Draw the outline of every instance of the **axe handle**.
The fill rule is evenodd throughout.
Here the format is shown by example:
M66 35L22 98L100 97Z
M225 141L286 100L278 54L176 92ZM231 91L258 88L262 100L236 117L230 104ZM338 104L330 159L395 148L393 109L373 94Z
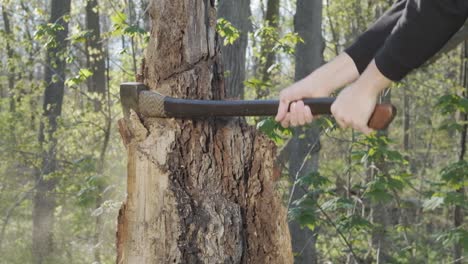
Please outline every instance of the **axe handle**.
M139 96L139 110L144 116L153 117L164 117L187 118L205 117L236 116L272 116L276 115L279 104L279 100L202 100L180 99L164 96L158 93L150 91L142 91ZM378 104L375 109L373 114L370 119L369 124L370 128L378 130L386 129L396 115L396 108L390 104ZM331 114L330 107L336 98L312 98L303 100L305 104L309 106L314 115L326 115Z

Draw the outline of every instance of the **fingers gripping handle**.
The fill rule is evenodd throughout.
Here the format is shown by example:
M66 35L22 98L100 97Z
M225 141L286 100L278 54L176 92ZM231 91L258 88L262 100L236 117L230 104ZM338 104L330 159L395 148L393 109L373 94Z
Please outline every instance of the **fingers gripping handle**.
M385 103L383 104L377 104L372 115L371 116L368 124L369 128L376 130L384 130L388 127L395 117L397 112L396 107L391 104ZM330 108L336 98L320 98L318 102L316 97L315 99L304 99L303 102L311 108L312 114L316 115L327 114L332 114Z

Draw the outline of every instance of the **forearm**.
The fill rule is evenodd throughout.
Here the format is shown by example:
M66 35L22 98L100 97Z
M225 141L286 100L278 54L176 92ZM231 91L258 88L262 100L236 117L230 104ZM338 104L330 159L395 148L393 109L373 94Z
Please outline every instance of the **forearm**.
M376 97L386 88L390 85L392 81L383 75L378 68L374 60L373 59L366 69L356 81L353 85L355 88Z
M315 95L317 90L319 90L321 94L329 94L338 89L354 81L359 77L359 73L353 61L349 55L345 53L342 53L331 61L319 68L297 83L305 92L306 94L310 92L311 96Z
M352 45L348 47L345 51L353 60L359 72L362 74L388 37L403 14L408 0L399 0L372 25L362 34L356 39Z
M441 49L444 45L460 28L464 23L468 16L468 0L406 0L408 1L405 9L394 29L378 52L375 56L375 61L378 68L383 75L395 81L401 80L405 76L412 70L420 66Z

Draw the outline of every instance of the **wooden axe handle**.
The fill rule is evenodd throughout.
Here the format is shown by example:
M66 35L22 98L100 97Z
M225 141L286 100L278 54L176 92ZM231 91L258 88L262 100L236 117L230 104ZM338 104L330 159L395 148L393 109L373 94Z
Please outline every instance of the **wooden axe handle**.
M279 104L279 100L205 100L179 99L163 95L153 91L148 91L146 86L141 83L123 83L120 90L121 96L121 100L125 115L128 116L130 109L132 109L141 115L148 117L157 117L164 118L168 117L183 118L212 117L229 116L272 116L276 115ZM377 104L368 124L370 128L378 130L386 129L393 120L396 114L396 108L390 104ZM330 108L336 98L310 98L303 100L305 104L309 106L314 115L327 115L331 114Z
M205 117L228 116L272 116L276 115L279 104L279 100L203 100L179 99L166 96L150 91L142 91L139 96L139 108L142 115L150 117L167 117L186 118ZM396 115L396 108L390 104L377 104L375 109L369 121L369 127L373 129L380 130L386 129ZM305 105L308 105L314 115L327 115L331 114L330 107L336 98L311 98L303 100Z

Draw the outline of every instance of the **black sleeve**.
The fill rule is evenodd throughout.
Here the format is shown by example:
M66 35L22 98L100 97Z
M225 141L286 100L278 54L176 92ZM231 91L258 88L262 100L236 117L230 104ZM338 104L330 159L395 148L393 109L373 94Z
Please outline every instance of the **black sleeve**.
M379 50L375 57L376 65L383 75L392 80L396 81L401 79L413 69L417 68L441 49L444 45L461 27L465 21L468 15L468 0L407 0L405 8L400 18L383 45Z
M407 0L398 0L395 4L376 21L367 31L360 35L354 43L349 47L345 51L353 60L359 72L362 73L366 68L370 62L375 56L378 51L382 46L387 38L390 34L400 18L405 8Z

